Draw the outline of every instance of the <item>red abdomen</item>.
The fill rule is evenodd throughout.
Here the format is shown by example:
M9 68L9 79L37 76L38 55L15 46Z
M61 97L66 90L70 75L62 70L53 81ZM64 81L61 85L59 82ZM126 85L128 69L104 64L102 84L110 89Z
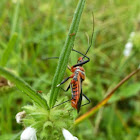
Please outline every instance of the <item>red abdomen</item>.
M78 109L78 105L77 107L78 103L80 96L81 89L80 89L78 81L72 80L72 95L71 106L76 109Z

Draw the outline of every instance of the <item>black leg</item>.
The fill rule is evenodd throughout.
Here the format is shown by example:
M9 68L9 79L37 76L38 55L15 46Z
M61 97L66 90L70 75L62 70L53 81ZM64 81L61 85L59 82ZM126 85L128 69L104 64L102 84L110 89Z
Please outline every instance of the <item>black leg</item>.
M67 92L70 88L70 83L66 90L61 87L60 88L65 92Z
M73 99L68 99L70 100L67 100L59 104L52 107L53 108L63 104L67 102L72 100Z
M86 105L90 103L91 102L89 98L84 94L82 94L87 100L89 102L82 105L81 106L81 107Z
M59 84L56 86L58 87L67 81L70 77L68 77L65 79Z

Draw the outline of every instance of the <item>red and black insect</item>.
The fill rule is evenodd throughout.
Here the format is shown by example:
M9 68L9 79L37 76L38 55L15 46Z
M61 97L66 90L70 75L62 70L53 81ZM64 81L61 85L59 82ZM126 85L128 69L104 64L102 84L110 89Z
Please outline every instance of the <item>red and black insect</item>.
M82 92L82 83L85 79L85 71L83 67L82 66L91 60L90 59L90 58L85 55L87 54L82 54L82 53L73 49L73 51L74 51L82 55L83 55L83 57L79 57L77 63L78 64L73 65L70 69L70 70L73 74L65 79L58 85L56 86L58 87L64 83L69 79L72 78L72 79L67 89L66 90L62 89L65 91L68 91L71 87L72 94L72 98L70 99L71 101L71 106L77 110L77 112L79 112L81 107L82 106L83 106L90 103L90 101L86 95ZM88 101L88 103L81 105L82 101L82 96L84 96ZM88 60L84 60L85 56L87 59ZM88 49L86 53L88 52L89 48Z
M85 79L85 71L83 67L82 66L90 61L90 58L87 56L86 55L90 48L92 44L94 29L93 27L93 30L91 40L90 46L88 48L85 54L82 53L76 50L72 49L72 51L74 51L82 55L82 57L79 57L77 62L78 63L74 65L70 68L69 69L73 74L65 79L59 84L56 86L58 87L63 84L69 79L72 78L72 79L69 85L66 90L63 89L62 87L61 89L67 92L71 87L72 97L70 100L67 100L72 102L71 103L71 106L77 110L77 112L79 112L81 107L82 106L89 104L90 102L89 98L83 93L82 88L82 83ZM81 105L82 101L82 96L83 96L87 99L88 103L86 103L82 105ZM85 57L88 60L84 60ZM66 101L62 103L60 104L62 104L66 102L68 102ZM58 106L57 104L56 106Z
M72 51L74 51L82 55L82 57L79 57L77 62L78 63L74 65L70 68L71 67L68 67L69 69L73 74L65 79L59 84L56 86L58 87L63 84L69 79L72 78L72 79L69 85L66 90L62 88L60 89L63 89L66 93L71 87L72 97L71 99L64 102L55 106L54 107L58 106L68 101L71 101L71 106L77 110L77 112L79 112L81 107L82 106L86 105L90 103L90 101L87 96L83 93L82 88L82 83L85 79L85 71L83 67L82 66L90 61L90 58L87 56L86 55L90 48L92 44L93 37L94 31L94 23L93 25L93 29L91 38L91 42L85 54L82 53L76 50L72 49ZM86 104L81 105L82 101L82 96L83 96L87 99L88 103L84 103ZM85 57L88 60L84 60ZM94 17L93 19L93 24L94 22Z

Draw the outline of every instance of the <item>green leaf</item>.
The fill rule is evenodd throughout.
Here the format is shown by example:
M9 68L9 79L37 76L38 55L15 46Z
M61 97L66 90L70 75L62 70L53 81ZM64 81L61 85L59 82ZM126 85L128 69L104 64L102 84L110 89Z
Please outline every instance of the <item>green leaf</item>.
M79 0L79 3L78 4L75 12L74 15L71 26L70 27L69 32L66 39L64 46L62 49L59 59L59 60L54 78L52 84L50 96L50 100L49 103L50 107L54 106L55 103L58 95L59 89L60 88L56 88L56 85L60 83L62 80L64 76L65 71L67 66L68 61L72 48L74 44L75 37L78 30L80 20L82 12L83 12L83 9L85 4L85 0ZM74 35L72 36L69 35L72 34L74 33Z
M4 51L0 61L0 66L4 66L2 67L6 66L7 63L11 53L12 53L13 50L16 43L17 38L17 34L16 33L14 34L13 35L10 40L5 50Z
M5 78L13 82L17 87L17 88L27 95L38 105L44 108L49 109L47 102L43 97L34 90L24 81L22 79L17 77L8 71L6 70L1 67L0 68L0 75L4 76Z

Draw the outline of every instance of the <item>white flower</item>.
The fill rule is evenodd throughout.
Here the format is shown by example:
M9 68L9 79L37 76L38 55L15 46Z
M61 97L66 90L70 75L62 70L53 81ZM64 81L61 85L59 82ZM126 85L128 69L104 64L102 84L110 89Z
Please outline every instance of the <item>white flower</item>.
M62 131L63 135L65 139L66 140L78 140L78 138L73 136L69 131L63 128Z
M17 113L15 119L16 117L16 122L20 124L21 123L23 118L26 116L26 112L24 111Z
M36 134L36 130L35 129L31 127L27 127L22 133L20 139L21 140L37 140Z
M133 43L131 42L127 42L127 44L125 46L126 49L131 49L133 47Z
M133 45L132 41L135 35L135 32L131 32L129 36L128 42L126 43L125 48L123 52L124 56L128 57L130 55Z
M126 57L130 55L130 51L128 50L124 50L124 52L123 53L125 57L126 55Z
M129 56L131 52L133 45L133 43L132 42L128 42L125 46L125 48L123 52L124 56Z

